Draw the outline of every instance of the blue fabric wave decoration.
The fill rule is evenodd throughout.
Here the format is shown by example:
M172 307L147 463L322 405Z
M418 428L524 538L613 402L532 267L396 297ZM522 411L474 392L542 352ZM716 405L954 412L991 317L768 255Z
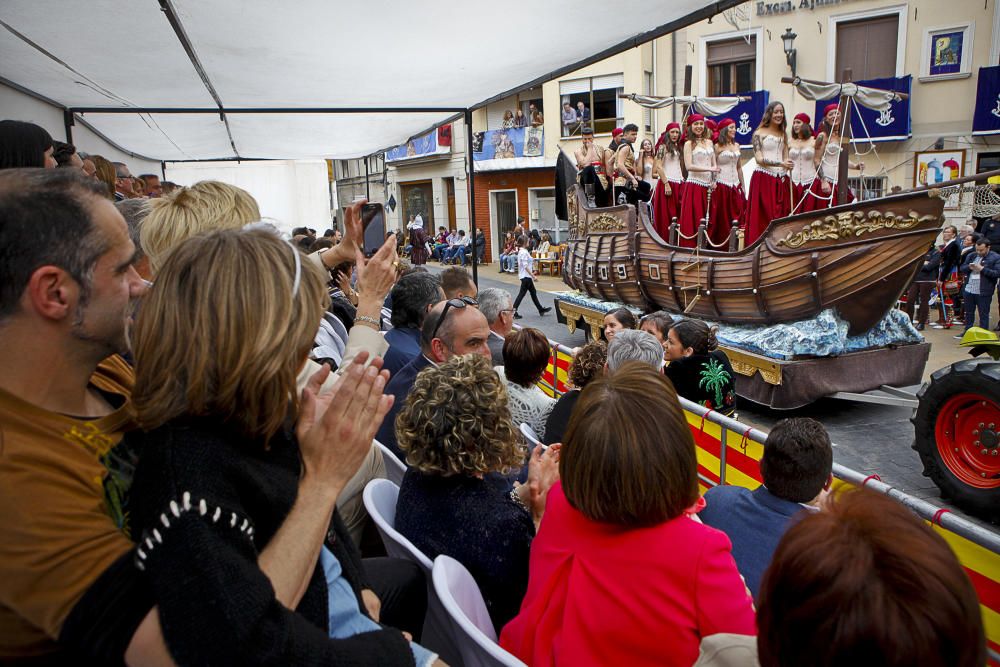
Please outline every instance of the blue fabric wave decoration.
M709 324L718 327L717 337L721 345L781 360L793 359L799 357L831 356L888 346L921 343L924 339L901 310L893 309L869 331L855 336L848 336L848 323L840 318L834 309L828 309L809 319L768 326L732 325L705 320ZM574 292L557 293L560 300L604 312L608 312L625 304L602 301ZM632 306L626 306L638 315L642 314L641 310ZM671 314L676 321L682 316Z

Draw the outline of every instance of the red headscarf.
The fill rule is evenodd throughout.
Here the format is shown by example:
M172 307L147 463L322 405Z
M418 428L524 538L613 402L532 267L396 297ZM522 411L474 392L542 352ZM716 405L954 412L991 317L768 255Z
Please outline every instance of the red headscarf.
M690 127L693 123L701 121L704 122L706 118L700 114L692 114L688 116L686 123Z
M680 132L681 127L679 123L675 122L672 122L667 125L665 130L659 137L654 147L654 152L658 151L659 147L664 144L667 139L669 133L672 129L676 129ZM682 142L683 133L680 140L678 143Z
M718 123L717 128L720 132L725 128L731 125L735 125L735 121L730 118L724 118Z
M839 109L839 104L835 103L831 103L825 107L823 112L824 118L832 111Z
M811 123L811 119L810 116L804 113L799 113L794 116L794 120L799 120L807 125Z
M621 128L617 128L617 127L612 130L612 133L611 133L613 137L617 137L621 135L622 134L624 130Z

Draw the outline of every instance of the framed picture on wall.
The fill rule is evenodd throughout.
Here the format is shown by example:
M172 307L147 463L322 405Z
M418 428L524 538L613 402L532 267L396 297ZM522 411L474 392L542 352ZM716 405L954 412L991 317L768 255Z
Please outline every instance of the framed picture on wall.
M921 59L921 81L927 81L971 77L972 41L975 24L970 22L946 27L926 29L924 33L923 53Z
M954 149L952 150L935 150L915 152L914 163L914 187L925 186L931 186L965 176L966 149ZM955 201L949 199L944 208L952 210L958 207L959 203L955 197Z

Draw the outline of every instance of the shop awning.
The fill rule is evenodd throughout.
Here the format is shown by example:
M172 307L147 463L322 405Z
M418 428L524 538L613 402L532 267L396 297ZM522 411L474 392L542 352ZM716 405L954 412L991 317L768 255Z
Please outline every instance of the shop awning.
M52 0L5 0L0 7L0 76L4 82L70 110L111 141L134 153L163 160L246 158L348 158L370 154L398 144L469 109L551 79L739 4L739 0L622 0L610 4L596 0L557 0L506 11L495 3L478 0L461 4L443 0L340 2L309 0L283 3L261 0L91 0L83 3ZM639 33L637 26L657 26Z

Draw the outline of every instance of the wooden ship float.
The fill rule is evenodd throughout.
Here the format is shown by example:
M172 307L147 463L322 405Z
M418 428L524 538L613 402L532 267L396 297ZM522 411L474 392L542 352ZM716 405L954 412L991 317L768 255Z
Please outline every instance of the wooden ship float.
M574 184L568 190L569 232L563 265L563 280L569 286L600 300L623 302L647 310L661 309L727 324L767 325L806 319L832 307L848 323L851 336L865 332L881 320L910 284L926 253L942 228L944 200L931 191L914 191L774 220L761 237L745 249L726 252L700 247L684 247L658 236L644 206L588 207L581 188Z

